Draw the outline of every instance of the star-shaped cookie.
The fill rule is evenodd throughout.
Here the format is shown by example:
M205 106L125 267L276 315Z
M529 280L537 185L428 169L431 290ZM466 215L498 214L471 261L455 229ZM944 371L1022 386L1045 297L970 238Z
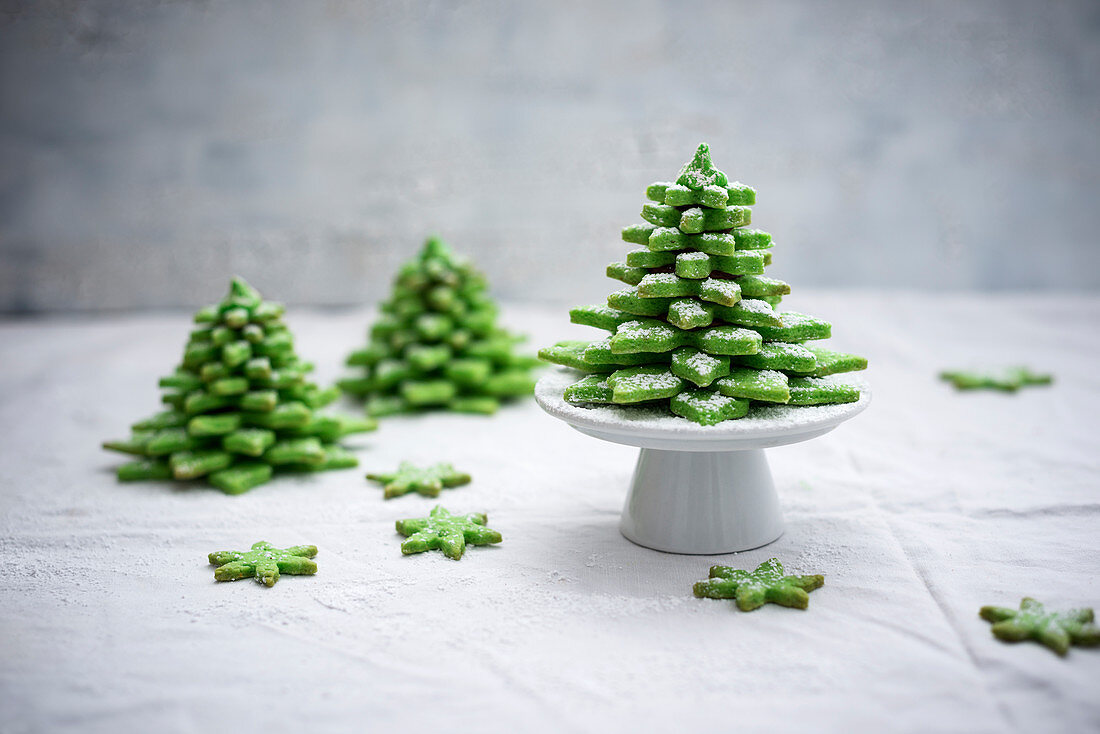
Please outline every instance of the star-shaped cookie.
M440 505L432 509L428 518L400 520L396 522L396 530L407 538L401 545L401 552L406 555L438 549L451 559L459 560L464 553L466 545L487 545L501 542L502 537L500 533L486 527L487 515L480 513L473 513L462 515L454 515Z
M991 629L992 633L1001 640L1011 642L1034 640L1046 646L1061 656L1066 656L1071 645L1082 646L1100 646L1100 628L1094 622L1094 611L1090 608L1073 609L1063 612L1048 612L1043 604L1032 598L1023 598L1018 609L990 606L982 606L979 613L982 619L993 623Z
M808 603L808 592L821 587L824 583L823 575L784 575L784 568L777 558L771 558L761 564L752 572L720 565L711 567L709 579L696 583L692 590L696 597L727 599L735 599L738 608L743 611L751 611L768 602L806 610Z
M421 469L409 462L401 462L396 472L388 473L371 473L366 475L369 480L383 484L385 500L413 492L432 497L438 496L444 487L450 488L467 484L471 481L471 475L456 471L450 463L440 463Z
M254 576L256 581L270 587L278 581L281 573L301 575L310 575L317 572L317 564L311 559L319 552L315 546L296 546L285 549L279 549L264 541L254 543L250 551L225 551L210 553L208 557L210 564L217 566L214 573L215 579L219 581L231 581Z

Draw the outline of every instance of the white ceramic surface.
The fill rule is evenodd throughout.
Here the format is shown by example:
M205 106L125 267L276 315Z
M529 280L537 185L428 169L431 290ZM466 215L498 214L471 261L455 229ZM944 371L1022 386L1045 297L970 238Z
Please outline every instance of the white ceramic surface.
M642 448L620 520L621 533L634 543L661 551L685 554L717 554L749 550L775 541L783 533L783 522L772 478L763 449L807 440L824 434L865 409L871 400L866 386L858 403L820 406L777 406L755 410L749 417L712 426L701 426L658 409L613 406L581 407L569 404L561 397L565 387L580 378L576 372L560 368L542 378L536 388L536 400L543 409L583 433L604 440Z

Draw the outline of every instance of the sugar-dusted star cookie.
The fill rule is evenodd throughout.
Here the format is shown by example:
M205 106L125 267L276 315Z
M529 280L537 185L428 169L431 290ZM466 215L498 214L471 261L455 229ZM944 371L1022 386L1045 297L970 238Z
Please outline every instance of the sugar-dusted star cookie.
M444 487L450 488L470 483L471 475L456 471L450 463L440 463L424 468L419 468L409 462L401 462L396 472L388 473L371 473L366 475L367 479L384 484L384 498L388 499L415 492L425 496L436 497Z
M1073 609L1063 612L1047 611L1043 604L1032 598L1023 598L1018 609L990 606L981 607L979 614L981 618L992 623L991 631L999 639L1009 642L1034 640L1046 646L1061 656L1066 656L1071 645L1082 646L1100 646L1100 628L1094 622L1094 611L1090 608Z
M317 565L312 559L318 552L317 547L310 545L296 546L284 549L279 549L264 541L254 543L250 551L225 551L210 553L208 557L210 564L217 566L213 575L217 581L232 581L248 577L255 577L256 581L270 587L278 581L281 573L297 575L311 575L317 572Z
M483 545L500 543L503 539L500 533L486 527L487 517L484 513L473 513L462 515L454 515L440 505L432 509L428 518L397 520L395 530L408 538L401 544L401 550L404 555L419 553L430 550L441 550L446 556L458 561L464 555L466 544Z
M710 579L695 583L692 591L696 597L725 599L733 598L741 611L751 611L768 602L804 610L808 605L808 592L821 587L824 583L823 575L784 575L784 568L777 558L772 558L760 564L753 572L717 565L710 568Z

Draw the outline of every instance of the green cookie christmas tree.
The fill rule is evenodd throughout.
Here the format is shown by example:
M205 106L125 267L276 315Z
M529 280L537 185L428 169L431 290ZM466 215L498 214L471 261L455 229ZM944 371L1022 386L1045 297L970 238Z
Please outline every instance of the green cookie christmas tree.
M465 259L454 255L446 244L435 237L428 239L419 255L399 269L390 298L381 305L382 315L370 329L368 346L350 354L346 364L365 368L365 376L338 382L344 391L367 398L367 411L372 417L424 409L446 409L455 411L491 414L498 408L501 400L532 394L534 385L531 370L539 364L535 358L514 354L514 345L522 339L496 326L497 307L489 296L486 278Z
M306 379L313 366L298 359L291 334L281 320L283 306L262 300L260 294L241 278L233 278L228 295L218 304L201 309L194 317L198 327L192 331L181 364L172 375L161 379L162 401L171 408L133 425L130 440L104 442L104 448L144 457L118 467L120 480L170 479L183 480L202 478L229 494L239 494L269 480L275 470L308 471L355 467L358 461L335 443L345 435L375 429L376 423L369 419L318 415L314 412L339 396L338 388L321 389Z
M812 316L774 309L791 289L786 283L761 275L771 262L772 237L769 233L749 228L756 190L735 182L713 166L708 147L703 143L674 183L650 184L641 216L647 223L623 228L623 240L643 247L628 252L625 262L609 264L607 275L631 286L612 293L604 304L572 309L571 321L607 330L612 335L596 342L563 342L539 352L542 359L591 374L565 389L564 399L575 404L663 404L679 416L706 426L747 415L752 403L802 405L853 402L860 398L859 387L825 378L829 375L866 368L865 358L804 344L830 337L831 325Z

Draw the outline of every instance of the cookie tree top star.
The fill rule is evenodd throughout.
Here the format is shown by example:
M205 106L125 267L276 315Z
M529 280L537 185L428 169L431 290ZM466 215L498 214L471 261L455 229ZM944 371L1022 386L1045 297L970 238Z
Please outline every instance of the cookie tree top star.
M713 166L707 144L702 144L674 181L650 184L641 214L646 223L623 228L623 240L642 246L627 253L625 261L609 264L606 274L630 286L610 294L605 304L572 309L571 321L609 331L609 337L593 342L562 342L540 351L540 358L590 374L565 390L564 399L575 404L659 404L689 420L708 426L747 415L753 403L807 405L858 401L859 388L825 379L828 375L865 368L865 358L804 344L808 341L829 338L831 325L818 318L775 308L791 287L762 273L771 262L772 235L749 227L756 190L734 181Z
M399 269L390 298L381 305L382 315L370 330L368 346L349 355L347 364L364 368L365 376L338 382L345 392L366 397L368 414L378 416L421 409L445 409L464 412L494 413L501 401L533 393L532 369L538 360L513 353L514 344L523 340L496 325L497 307L489 295L486 278L465 259L454 255L448 246L435 237L428 239L418 256Z
M304 471L355 467L357 460L336 444L345 434L375 429L373 420L318 415L314 412L339 396L337 388L321 389L306 379L313 366L298 359L291 334L281 320L283 306L262 300L260 294L241 278L233 278L228 295L218 304L199 310L180 367L160 381L167 410L135 424L130 440L104 442L104 448L144 457L117 469L121 480L203 478L229 494L238 494L269 480L276 469Z

